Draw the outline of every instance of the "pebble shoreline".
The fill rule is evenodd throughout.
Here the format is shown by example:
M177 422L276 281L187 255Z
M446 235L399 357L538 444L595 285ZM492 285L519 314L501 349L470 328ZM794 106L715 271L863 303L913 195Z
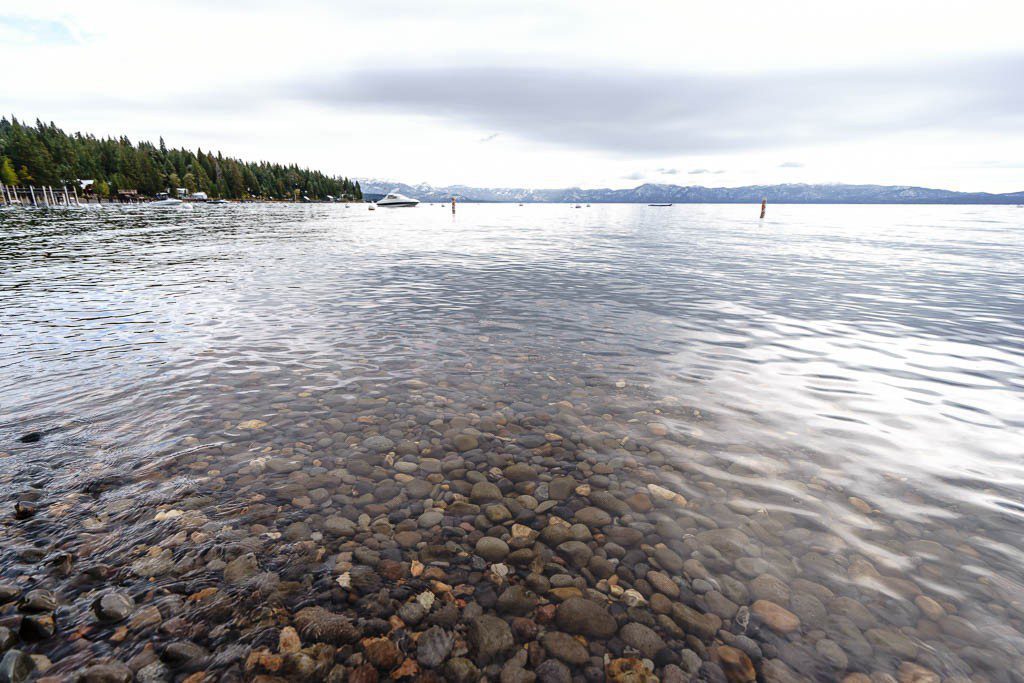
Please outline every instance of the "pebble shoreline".
M755 452L730 466L731 487L706 472L721 465L693 435L709 417L677 400L650 398L622 379L596 388L584 378L562 379L533 375L506 379L531 385L536 401L507 400L496 385L408 379L395 386L370 382L340 390L282 390L269 411L265 394L239 398L217 416L191 422L176 439L173 454L106 482L99 472L93 490L53 493L23 485L8 502L0 593L0 681L344 681L667 681L911 683L1024 680L1023 601L1015 586L973 579L969 565L985 551L969 525L926 530L881 520L871 503L818 480L814 467ZM798 508L790 484L841 500L851 515L863 517L890 554L866 557L828 529L785 510ZM930 581L960 571L965 582L963 601L931 593ZM743 481L770 478L779 484L754 496ZM160 482L185 478L190 485L161 490Z

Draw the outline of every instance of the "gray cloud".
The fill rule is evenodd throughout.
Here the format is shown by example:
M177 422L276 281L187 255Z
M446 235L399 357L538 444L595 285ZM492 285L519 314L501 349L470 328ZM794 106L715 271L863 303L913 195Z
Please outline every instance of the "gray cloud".
M646 173L639 171L637 171L623 176L624 179L635 180L642 180L646 177Z
M707 169L701 168L693 169L687 172L690 175L698 175L711 173L711 171Z
M793 161L787 161L779 164L779 168L800 168L804 167L804 163Z
M675 175L679 173L678 169L672 168L658 168L657 172L664 175Z
M483 143L489 142L497 138L501 133L492 133L480 139L480 142Z
M286 96L344 109L434 116L444 121L500 130L525 138L572 147L633 155L657 155L771 148L861 138L874 135L927 130L979 133L1019 130L1024 124L1024 56L920 66L846 70L791 71L757 74L705 74L601 68L557 68L495 66L369 67L284 85ZM402 87L381 87L382 83L400 83Z

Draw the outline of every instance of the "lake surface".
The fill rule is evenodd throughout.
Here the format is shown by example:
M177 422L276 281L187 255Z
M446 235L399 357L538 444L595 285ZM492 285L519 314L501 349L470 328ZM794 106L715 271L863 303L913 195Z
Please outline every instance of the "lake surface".
M0 623L20 651L47 656L55 676L106 662L161 681L199 670L229 681L259 675L365 680L400 667L454 680L523 668L549 680L650 673L662 680L749 680L749 664L763 680L836 680L858 672L902 679L1024 681L1024 210L1012 207L770 206L763 221L756 206L467 205L369 211L359 205L251 205L0 212Z

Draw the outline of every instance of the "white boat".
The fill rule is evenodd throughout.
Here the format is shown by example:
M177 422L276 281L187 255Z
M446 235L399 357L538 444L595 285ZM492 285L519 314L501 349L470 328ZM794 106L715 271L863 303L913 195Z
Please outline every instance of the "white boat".
M376 202L377 206L392 207L406 207L415 206L420 202L417 200L400 194L396 191L392 191L383 198Z
M148 203L148 206L155 207L166 207L182 205L183 201L179 199L167 197L169 198L166 198L151 202Z

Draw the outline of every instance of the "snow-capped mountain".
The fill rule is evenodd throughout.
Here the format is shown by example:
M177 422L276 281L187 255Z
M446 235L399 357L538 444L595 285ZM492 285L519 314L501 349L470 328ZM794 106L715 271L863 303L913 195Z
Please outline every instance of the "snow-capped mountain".
M394 190L425 202L448 202L454 195L459 201L482 202L502 202L673 203L759 203L763 197L774 203L918 204L1024 204L1024 191L1004 194L972 193L908 186L855 185L843 184L798 184L758 185L729 188L721 187L685 186L647 183L630 189L582 189L577 187L558 189L478 188L461 185L437 187L424 183L413 185L392 181L368 179L359 181L364 195L370 199Z

